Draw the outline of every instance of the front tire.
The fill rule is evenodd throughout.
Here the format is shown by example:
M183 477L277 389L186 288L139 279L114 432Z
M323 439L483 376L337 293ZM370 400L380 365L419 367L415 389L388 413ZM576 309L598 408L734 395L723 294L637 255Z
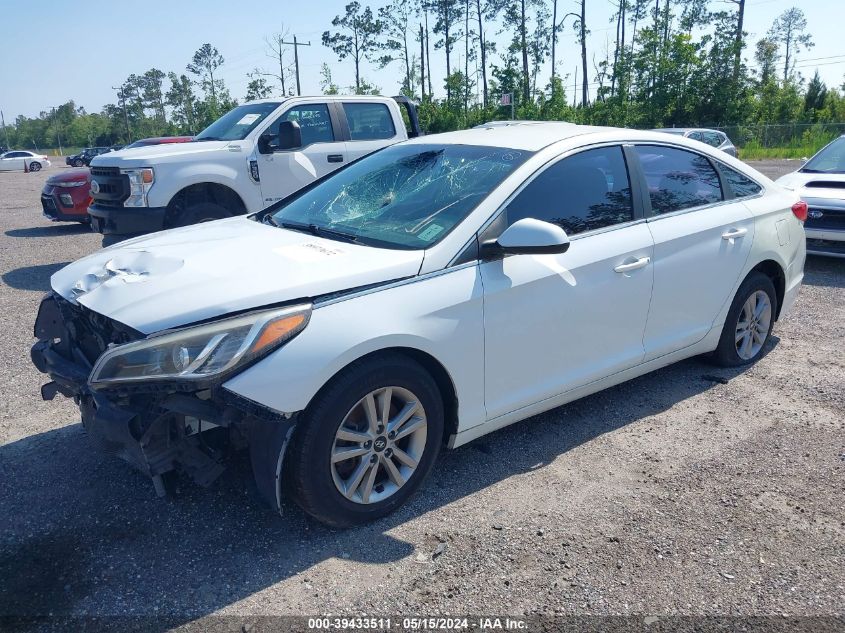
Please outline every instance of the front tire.
M168 228L187 226L220 219L231 217L229 211L224 207L215 203L209 202L199 202L186 208L174 216L169 224Z
M78 160L78 159L73 161L72 166L77 167L82 167L84 166L84 162L82 160Z
M762 355L771 333L777 312L777 296L771 279L762 273L754 271L745 280L737 292L728 313L714 358L717 364L727 367L736 367L753 363Z
M307 513L330 526L347 527L381 518L401 506L419 487L429 472L438 454L443 435L444 417L442 398L435 382L425 369L412 359L396 352L358 361L347 368L318 393L303 415L284 460L284 483L287 494Z

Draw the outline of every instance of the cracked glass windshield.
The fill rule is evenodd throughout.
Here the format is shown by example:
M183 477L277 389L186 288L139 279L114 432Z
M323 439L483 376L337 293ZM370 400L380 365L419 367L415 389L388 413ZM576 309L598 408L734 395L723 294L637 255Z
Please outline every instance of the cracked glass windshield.
M527 159L529 152L486 146L416 144L403 144L390 147L360 160L309 191L303 193L264 219L271 224L293 230L298 230L333 239L344 240L374 246L399 249L421 249L430 247L445 236L459 223L509 174Z

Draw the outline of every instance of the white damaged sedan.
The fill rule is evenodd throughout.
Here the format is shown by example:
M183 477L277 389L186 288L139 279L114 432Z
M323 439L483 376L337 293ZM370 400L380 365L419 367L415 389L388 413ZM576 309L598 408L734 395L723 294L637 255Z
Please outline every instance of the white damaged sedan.
M248 449L258 490L278 510L287 496L324 523L345 527L383 516L404 503L429 473L443 444L454 448L496 429L688 357L708 353L722 365L750 364L762 356L775 321L791 308L803 278L805 203L737 160L700 144L658 133L529 122L418 138L373 153L261 212L145 236L93 254L55 273L36 320L32 362L51 379L41 390L45 400L62 393L78 402L86 430L107 450L147 473L164 494L168 472L179 470L206 486L222 472L234 449Z

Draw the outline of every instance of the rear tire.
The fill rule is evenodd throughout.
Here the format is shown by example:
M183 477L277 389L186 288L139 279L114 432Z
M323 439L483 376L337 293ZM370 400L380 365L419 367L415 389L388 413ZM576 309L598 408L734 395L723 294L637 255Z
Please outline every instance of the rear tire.
M400 353L389 353L353 363L319 392L301 418L285 456L283 484L286 492L303 510L325 524L338 527L347 527L378 519L396 510L418 489L433 465L442 442L444 419L442 398L435 381L421 365ZM367 403L374 403L375 421L368 440L370 418L367 414ZM352 451L353 457L340 455L345 451Z
M762 272L754 271L747 277L738 290L728 312L718 346L713 355L714 362L725 367L735 367L751 364L760 358L767 344L773 327L778 306L776 293L772 280Z
M37 172L41 170L42 166L39 162L34 161L29 164L29 171L33 172Z

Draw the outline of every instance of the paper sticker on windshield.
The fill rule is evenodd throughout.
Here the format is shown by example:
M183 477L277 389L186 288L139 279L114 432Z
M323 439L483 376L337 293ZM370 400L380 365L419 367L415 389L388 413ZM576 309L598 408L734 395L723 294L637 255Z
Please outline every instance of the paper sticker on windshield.
M245 115L238 121L236 125L242 125L246 126L250 125L260 118L261 115L256 113L250 113Z
M427 242L432 240L443 231L444 227L436 224L431 224L417 236L419 239Z
M329 257L343 254L346 251L336 248L328 248L319 244L313 243L307 243L280 247L273 250L276 253L298 262L313 262L322 260Z

